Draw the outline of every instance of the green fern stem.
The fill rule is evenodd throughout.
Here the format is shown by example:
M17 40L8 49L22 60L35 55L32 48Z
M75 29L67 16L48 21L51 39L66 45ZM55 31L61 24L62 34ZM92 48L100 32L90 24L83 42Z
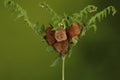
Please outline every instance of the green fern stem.
M65 56L62 56L62 80L65 80Z

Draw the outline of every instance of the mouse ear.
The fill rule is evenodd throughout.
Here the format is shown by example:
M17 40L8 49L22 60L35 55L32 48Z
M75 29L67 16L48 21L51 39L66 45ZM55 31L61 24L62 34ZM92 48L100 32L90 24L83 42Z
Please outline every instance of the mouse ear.
M46 34L45 38L49 45L53 45L56 41L54 35L55 35L55 31L51 29L53 28L52 27L47 27L46 32L45 30Z
M72 25L66 28L66 32L68 36L68 41L71 42L73 38L78 38L79 37L81 33L83 28L79 23L75 22L74 22L71 24Z

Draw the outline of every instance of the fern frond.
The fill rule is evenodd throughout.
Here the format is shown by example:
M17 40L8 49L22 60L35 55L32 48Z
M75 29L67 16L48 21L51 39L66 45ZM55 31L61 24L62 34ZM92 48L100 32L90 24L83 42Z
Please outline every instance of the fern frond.
M85 17L87 20L88 13L92 13L97 11L97 7L93 5L89 5L86 7L78 13L75 13L71 16L73 17L73 21L77 20L75 21L80 22L81 22L85 20Z
M51 22L53 26L53 28L56 26L58 26L59 22L62 20L60 15L57 14L49 5L44 2L41 2L40 5L40 7L44 8L48 11L51 21Z
M24 22L26 22L33 30L33 25L30 21L28 15L27 17L27 12L18 4L16 3L12 0L5 0L5 4L4 2L6 8L7 7L8 8L12 11L18 13L17 18L17 19L23 17Z
M113 17L117 11L116 10L113 6L108 6L108 7L101 11L97 13L93 16L91 17L87 24L82 33L82 36L84 36L87 30L91 29L92 27L94 30L95 32L97 28L96 24L96 21L101 22L104 18L108 17L106 16L108 15L112 12Z
M15 13L17 13L17 15L16 19L21 18L22 18L24 22L28 24L28 26L32 28L36 33L40 35L43 34L43 33L45 29L43 29L43 26L45 28L45 26L41 25L41 26L37 24L39 23L34 24L30 21L26 11L18 4L16 3L12 0L5 0L4 3L5 7L9 9L11 11Z
M40 5L40 7L44 8L49 12L50 16L58 16L57 15L57 14L49 5L44 2L42 2L38 5ZM52 17L52 18L53 18L54 17Z
M91 18L88 23L88 25L90 25L96 23L97 19L100 23L101 19L102 21L104 17L105 18L108 17L106 16L110 14L111 11L113 16L114 16L116 12L116 9L112 6L110 6L108 7L96 14L92 17Z

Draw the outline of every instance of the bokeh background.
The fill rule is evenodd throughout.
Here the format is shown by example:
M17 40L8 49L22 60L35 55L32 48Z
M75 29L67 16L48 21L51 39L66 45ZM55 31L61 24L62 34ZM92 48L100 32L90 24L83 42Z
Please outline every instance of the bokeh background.
M65 72L65 80L120 80L120 4L119 6L120 1L118 0L45 0L57 13L62 14L64 13L71 14L75 12L78 12L86 6L92 4L98 6L100 11L101 10L110 5L114 5L116 8L118 12L117 13L114 17L110 16L109 16L100 23L97 24L97 32L95 33L92 29L88 31L85 37L82 37L80 41L76 47L74 47L73 52L71 58L66 59ZM50 67L51 63L53 62L57 55L57 54L52 53L48 53L45 44L41 42L39 35L36 35L27 25L23 23L21 19L16 21L15 22L15 17L14 13L13 15L8 12L8 9L4 8L4 0L0 0L0 80L61 80L61 62L58 64L53 68ZM39 21L39 23L43 23L47 25L48 25L49 21L49 18L45 10L41 9L38 5L38 3L42 0L13 0L15 1L23 7L28 13L28 15L33 23Z

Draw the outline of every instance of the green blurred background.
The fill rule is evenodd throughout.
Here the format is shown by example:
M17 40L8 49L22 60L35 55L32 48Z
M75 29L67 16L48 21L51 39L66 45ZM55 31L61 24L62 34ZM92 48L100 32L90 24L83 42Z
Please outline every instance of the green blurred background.
M92 29L88 31L85 37L82 37L80 41L76 47L74 47L72 57L66 60L65 80L120 80L120 5L119 7L120 1L116 0L45 0L54 10L60 14L66 13L71 14L79 11L89 4L92 4L98 6L100 11L101 10L110 5L114 5L116 8L118 12L117 13L114 17L110 16L103 20L103 22L97 24L97 30L96 34ZM4 8L4 0L0 0L0 80L61 80L61 62L53 68L50 67L51 63L53 62L57 55L57 54L52 53L48 53L46 49L46 44L42 43L40 37L33 32L27 25L23 23L21 19L16 21L15 22L15 17L14 13L13 15L8 12L8 9ZM15 1L19 4L25 9L26 9L31 20L31 21L35 22L39 21L39 23L43 23L47 25L48 25L49 21L49 18L45 10L41 9L38 5L38 3L42 0L13 0Z

